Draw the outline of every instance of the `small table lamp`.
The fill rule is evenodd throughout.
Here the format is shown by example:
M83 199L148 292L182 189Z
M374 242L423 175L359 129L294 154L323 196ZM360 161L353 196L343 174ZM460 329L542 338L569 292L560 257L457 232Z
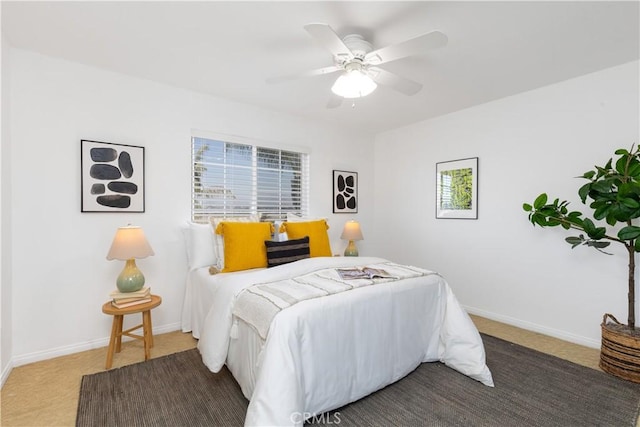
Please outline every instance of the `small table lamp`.
M346 249L345 248L344 256L358 256L358 251L354 241L357 240L363 240L363 235L361 231L359 223L353 220L352 220L345 223L343 231L341 235L341 239L345 240L349 240L349 243Z
M135 259L145 258L154 254L153 250L146 239L143 231L140 227L128 225L128 226L118 228L107 256L108 260L118 259L126 261L125 267L117 278L117 287L120 292L133 292L139 290L144 286L145 280L144 276L135 263Z

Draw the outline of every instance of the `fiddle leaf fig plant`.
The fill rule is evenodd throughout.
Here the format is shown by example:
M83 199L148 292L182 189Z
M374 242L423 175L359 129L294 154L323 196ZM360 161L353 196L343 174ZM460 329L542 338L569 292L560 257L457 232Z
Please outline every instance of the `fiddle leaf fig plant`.
M549 203L549 199L546 193L540 194L532 204L524 203L523 208L528 214L529 221L535 226L548 227L560 226L567 230L574 230L581 233L565 238L571 247L584 246L591 247L600 252L612 255L604 250L613 242L624 245L628 255L628 327L635 330L635 253L640 251L640 226L634 224L634 220L640 217L640 148L633 145L630 150L622 149L616 150L617 160L612 158L603 166L595 166L595 170L587 171L580 177L588 181L577 190L582 203L592 209L593 220L584 216L582 212L568 210L569 202L556 199ZM605 222L612 229L597 224L594 220ZM613 226L618 230L614 235Z

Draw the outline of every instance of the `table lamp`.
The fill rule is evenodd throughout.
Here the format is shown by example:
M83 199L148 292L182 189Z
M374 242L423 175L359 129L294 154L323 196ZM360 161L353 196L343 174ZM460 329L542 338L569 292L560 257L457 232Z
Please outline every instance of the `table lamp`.
M363 235L361 231L359 223L353 220L349 220L344 226L343 231L341 235L341 239L346 240L350 240L346 249L345 248L344 256L358 256L358 251L354 241L359 240L363 240Z
M126 261L125 267L117 278L116 284L119 291L125 293L140 290L144 286L145 280L144 276L140 270L136 266L135 259L145 258L154 254L153 250L146 239L143 231L140 227L128 225L128 226L118 228L107 256L108 260L116 259Z

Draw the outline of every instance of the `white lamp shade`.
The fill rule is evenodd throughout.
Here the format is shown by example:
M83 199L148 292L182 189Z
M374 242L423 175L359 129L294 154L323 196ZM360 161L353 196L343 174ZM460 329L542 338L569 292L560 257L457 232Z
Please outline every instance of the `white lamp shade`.
M359 223L353 220L346 222L341 235L341 239L346 240L363 240L363 235Z
M135 226L127 226L118 228L107 256L108 260L118 259L119 260L124 260L145 258L154 254L153 250L145 237L143 230L139 227Z
M353 70L347 72L339 77L338 78L332 87L332 92L344 98L357 98L366 96L373 92L377 88L377 84L367 75L358 70Z

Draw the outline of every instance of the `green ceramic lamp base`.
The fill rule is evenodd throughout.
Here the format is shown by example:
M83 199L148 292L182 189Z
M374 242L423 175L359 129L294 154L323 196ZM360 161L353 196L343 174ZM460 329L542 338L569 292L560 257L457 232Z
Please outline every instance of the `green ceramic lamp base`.
M350 240L348 245L346 249L345 248L344 256L359 256L358 251L354 241L352 240Z
M119 291L125 293L132 292L140 290L144 286L145 280L144 276L140 270L137 267L134 259L127 260L124 268L118 277L116 284Z

